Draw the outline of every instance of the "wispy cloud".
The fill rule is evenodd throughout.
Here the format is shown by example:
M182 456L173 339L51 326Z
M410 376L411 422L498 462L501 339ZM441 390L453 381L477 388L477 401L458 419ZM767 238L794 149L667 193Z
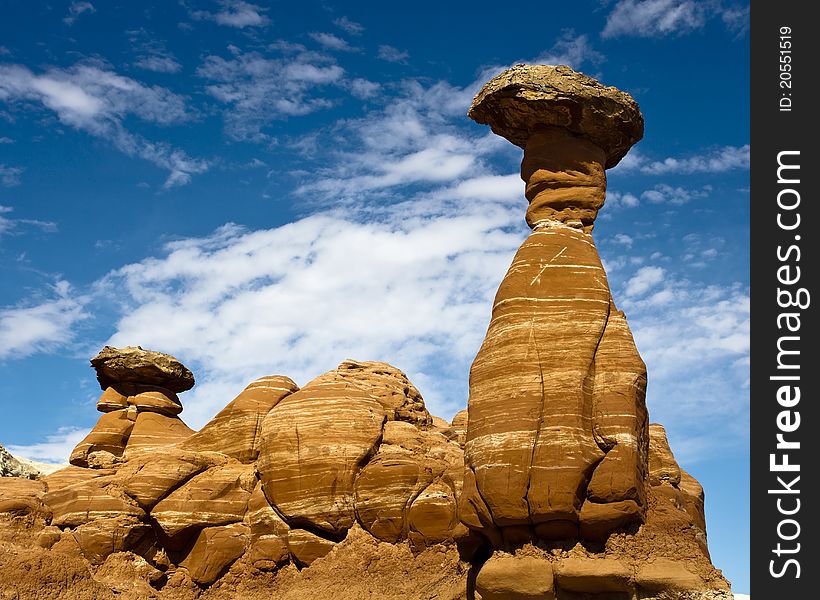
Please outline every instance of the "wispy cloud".
M166 47L164 43L144 29L140 28L128 31L128 35L135 53L134 66L146 70L161 73L178 73L182 67L173 54Z
M619 173L635 171L650 175L684 174L701 173L721 173L733 170L747 170L750 166L750 144L739 146L724 146L711 149L697 155L681 157L670 157L660 160L653 160L634 149L613 169Z
M332 100L314 94L315 89L325 86L341 83L345 71L336 64L331 57L308 51L300 45L280 45L277 49L285 56L269 56L256 51L244 53L237 48L229 58L213 55L207 56L196 74L210 82L205 86L209 94L227 107L223 115L227 134L234 139L260 141L270 139L264 129L276 120L288 117L303 115L332 106Z
M652 189L643 191L640 198L654 204L658 204L665 203L679 206L687 203L694 199L707 198L712 190L711 186L707 185L699 189L689 189L678 186L674 187L667 184L658 184Z
M360 23L353 21L345 16L339 18L334 20L333 23L348 34L357 36L362 34L365 29Z
M149 86L116 73L105 65L92 64L78 64L67 69L51 68L38 75L22 65L0 65L0 101L17 102L26 105L41 106L54 112L62 123L108 141L124 153L147 160L168 171L165 187L187 183L193 175L207 170L209 166L207 161L190 157L186 153L163 142L154 142L128 130L123 123L127 116L134 116L146 122L161 125L172 125L187 121L191 116L183 97L159 86Z
M238 28L267 26L271 20L264 14L269 9L241 0L218 0L220 9L216 11L193 10L189 13L194 20L208 20L224 26Z
M198 367L205 376L186 400L186 419L200 426L250 379L264 374L285 373L302 383L349 357L385 360L403 368L424 392L433 411L450 415L466 403L465 374L486 327L491 296L522 237L508 230L519 215L508 206L516 203L520 188L507 185L507 178L487 177L389 208L370 207L363 212L329 210L274 229L250 231L229 224L207 237L187 239L167 245L160 257L130 264L114 272L101 283L101 293L121 297L127 307L110 342L116 345L136 343L169 351Z
M312 32L309 35L313 40L325 48L329 50L347 52L358 52L359 48L352 47L346 40L330 33L322 32Z
M0 360L25 357L38 352L48 351L59 347L63 347L75 338L74 326L89 315L84 312L84 305L88 298L75 297L69 283L64 280L59 280L52 286L50 299L33 301L14 306L0 307Z
M577 35L573 29L566 29L551 48L530 61L538 64L561 65L567 65L577 70L585 64L597 65L605 59L604 55L593 48L592 44L586 34Z
M18 185L22 182L20 176L23 171L23 167L4 165L6 164L0 164L0 183L6 187L13 187Z
M749 290L738 283L714 285L682 276L670 267L644 265L631 272L610 271L610 278L616 302L625 312L650 376L647 396L651 419L667 424L681 462L690 463L706 458L715 451L745 446L748 438L748 402L750 313ZM697 444L681 444L683 439L698 440Z
M608 16L605 27L600 35L604 38L615 38L628 36L650 38L674 35L683 35L702 28L709 18L720 17L729 30L739 34L744 33L748 28L749 10L747 6L726 3L719 0L712 0L704 2L692 0L619 0Z
M406 63L409 57L409 53L405 51L402 51L390 45L380 45L378 48L377 57L382 60L389 62L400 63Z
M14 209L8 206L0 205L0 239L3 235L10 234L15 234L20 232L20 230L29 227L33 227L47 233L51 233L57 231L57 224L51 221L46 221L34 219L14 218L8 216Z
M73 25L80 16L85 13L89 13L90 14L96 12L96 10L92 3L85 1L78 1L74 0L69 6L68 14L63 18L63 22L70 26Z
M63 427L56 432L46 437L46 441L30 444L13 444L8 446L8 450L16 456L34 460L55 463L66 463L71 453L76 446L88 433L87 428Z

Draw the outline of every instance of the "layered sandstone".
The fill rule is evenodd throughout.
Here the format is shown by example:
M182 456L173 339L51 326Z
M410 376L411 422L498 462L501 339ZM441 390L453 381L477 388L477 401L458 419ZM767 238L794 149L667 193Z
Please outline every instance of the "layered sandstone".
M521 173L529 206L526 217L533 231L517 252L494 300L488 332L471 368L469 405L449 422L429 414L421 394L402 371L386 363L348 360L300 388L285 375L256 378L198 432L183 423L181 393L193 387L194 375L175 357L137 347L105 348L92 362L103 392L96 406L103 416L70 456L72 465L40 479L0 478L0 569L24 575L0 582L0 596L192 600L203 594L210 598L334 599L550 600L591 597L729 599L728 584L708 560L703 487L676 463L663 426L649 425L645 396L648 376L623 313L617 309L590 231L605 199L606 169L616 164L642 135L643 119L632 97L564 67L518 65L490 81L475 98L469 115L524 149Z
M639 524L644 518L647 444L646 373L623 314L616 309L604 270L590 232L605 197L605 168L615 164L642 135L643 123L637 105L629 95L563 67L517 66L489 81L475 98L469 115L525 149L521 172L530 204L526 220L534 230L517 253L497 293L488 332L471 369L469 411L465 450L469 492L462 495L461 504L466 524L491 539L502 537L507 545L529 539L606 538L610 532Z

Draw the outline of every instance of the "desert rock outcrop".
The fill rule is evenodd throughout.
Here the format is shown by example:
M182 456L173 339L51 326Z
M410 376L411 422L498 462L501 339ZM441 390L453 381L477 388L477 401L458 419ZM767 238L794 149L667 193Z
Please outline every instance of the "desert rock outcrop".
M605 168L614 165L642 135L643 122L636 103L629 95L563 67L517 65L488 82L473 102L469 115L525 149L521 170L529 206L526 220L534 230L518 251L496 295L488 332L471 370L465 458L471 490L460 498L469 526L479 531L490 528L509 529L514 538L559 539L589 534L600 540L610 531L640 523L644 513L647 445L646 373L623 314L616 309L598 253L590 233L598 210L603 206L606 185Z
M0 582L0 597L26 598L38 581L48 597L59 597L58 580L71 598L196 600L225 598L330 599L550 600L587 597L729 599L728 584L708 559L703 487L677 464L662 426L649 423L645 397L647 373L623 313L617 309L590 231L606 197L606 169L614 166L643 135L643 119L631 96L564 67L518 65L494 78L478 93L468 114L525 150L521 170L532 233L520 247L495 297L487 334L471 368L468 406L449 421L430 415L421 394L404 372L386 363L348 360L300 387L285 375L269 375L254 380L198 432L183 423L181 394L195 385L193 374L173 356L136 347L105 348L91 361L103 391L96 405L103 416L71 455L70 466L38 479L0 477L0 569L24 573L19 581Z

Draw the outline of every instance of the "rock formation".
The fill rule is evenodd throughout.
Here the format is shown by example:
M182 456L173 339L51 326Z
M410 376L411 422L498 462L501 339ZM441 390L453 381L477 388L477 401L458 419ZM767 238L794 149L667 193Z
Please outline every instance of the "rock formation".
M649 424L645 402L646 372L623 313L616 308L590 231L605 199L605 169L615 165L642 135L642 116L630 96L563 67L516 66L490 81L475 99L469 115L526 150L522 164L532 234L520 248L497 293L486 338L471 368L469 405L449 422L430 414L419 391L400 370L385 363L348 360L300 388L288 377L273 374L253 381L204 427L195 433L182 420L181 394L195 385L192 373L173 356L136 347L105 348L91 361L103 392L97 404L100 420L71 453L70 466L38 479L0 478L0 569L28 574L0 583L0 597L193 600L204 593L207 598L460 599L476 600L613 598L728 598L728 585L708 559L702 487L676 463L662 426Z

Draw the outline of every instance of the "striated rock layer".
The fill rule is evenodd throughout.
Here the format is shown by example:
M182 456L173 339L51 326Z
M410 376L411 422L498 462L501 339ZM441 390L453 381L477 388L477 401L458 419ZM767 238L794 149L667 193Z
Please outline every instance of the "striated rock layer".
M194 385L194 375L173 356L138 348L106 348L92 360L103 392L96 406L103 416L71 453L70 466L38 479L0 477L0 571L21 575L0 579L0 597L97 599L296 598L334 599L549 600L592 597L730 599L728 583L711 564L707 548L703 488L677 464L662 426L649 424L645 398L647 374L623 313L617 310L590 231L605 199L606 173L642 135L643 119L632 97L564 67L518 65L490 81L476 97L469 115L525 149L521 173L529 206L526 217L533 231L517 252L494 300L488 332L471 368L469 405L449 422L429 414L421 394L403 372L386 363L348 360L300 388L284 375L257 378L197 433L182 422L180 394Z

